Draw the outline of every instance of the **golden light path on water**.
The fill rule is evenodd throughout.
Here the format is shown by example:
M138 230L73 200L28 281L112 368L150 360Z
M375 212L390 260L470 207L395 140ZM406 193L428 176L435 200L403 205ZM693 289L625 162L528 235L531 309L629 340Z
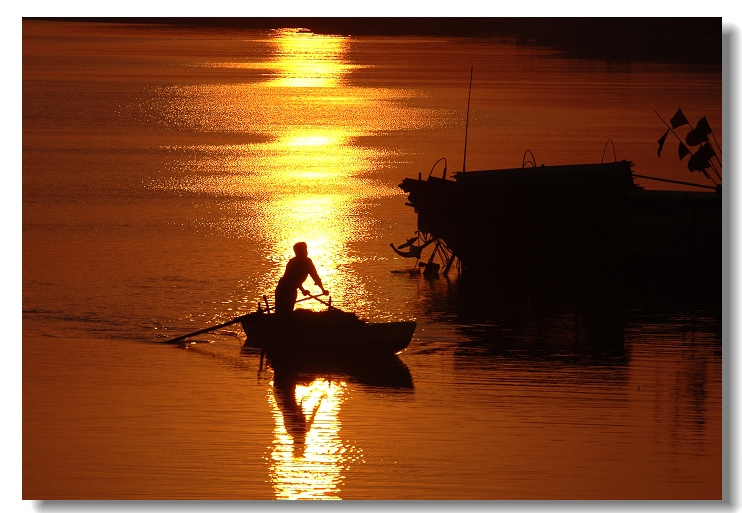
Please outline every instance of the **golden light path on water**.
M339 436L340 424L338 416L347 386L345 382L317 378L308 385L291 383L286 386L279 386L274 382L267 396L275 422L273 446L271 450L269 475L277 499L339 499L340 485L343 478L342 470L359 457L355 448L345 446Z
M162 90L165 123L183 129L217 133L244 134L255 141L249 143L170 148L196 157L187 166L194 172L159 185L166 188L239 200L221 204L224 211L221 219L207 221L214 230L232 236L258 242L265 258L273 264L264 277L266 291L272 290L292 254L293 243L304 240L326 288L330 289L334 299L354 297L354 308L364 296L364 282L352 272L351 264L361 257L349 251L349 243L365 239L371 219L363 215L368 201L399 194L400 190L374 180L373 172L395 158L390 152L363 146L358 143L359 138L392 129L411 128L428 122L428 112L402 105L399 100L409 98L412 92L348 87L344 79L355 67L346 58L348 38L318 35L295 29L274 31L267 42L273 50L273 58L259 63L244 63L245 69L260 69L262 79L255 83L173 87ZM240 67L240 63L214 63L213 66ZM304 303L306 308L324 308L321 304Z
M297 384L286 391L281 409L272 388L269 400L273 408L275 442L271 455L270 477L277 499L338 499L345 449L339 436L340 423L338 417L346 383L317 379L307 386ZM280 198L272 207L278 214L269 233L276 235L275 247L289 248L296 240L304 240L312 250L318 269L328 287L335 289L344 281L336 278L335 272L341 264L343 243L350 238L352 201L351 191L341 194L319 191L315 193L296 193ZM299 128L268 144L266 154L278 156L274 164L280 171L273 175L278 182L296 184L303 188L323 182L332 187L354 170L354 163L367 161L360 152L348 144L349 135L340 129L326 129ZM339 76L344 71L335 59L342 53L342 41L337 38L317 38L294 32L283 32L287 37L279 38L279 77L268 83L275 87L324 87L337 86ZM282 256L286 260L292 256L286 250Z
M325 287L331 291L333 300L353 298L350 307L356 311L365 303L365 282L353 270L353 263L364 256L352 253L352 244L367 239L373 219L365 215L369 202L401 193L395 188L381 183L372 174L396 156L358 143L359 138L392 129L410 128L427 123L425 111L408 107L399 102L414 92L349 87L343 78L355 68L344 58L349 46L346 38L316 35L296 30L276 31L268 43L274 50L274 58L265 62L245 64L246 70L262 70L262 80L247 83L173 87L162 89L163 118L168 127L208 134L232 134L221 144L169 147L191 159L185 163L187 173L158 185L166 189L214 197L221 208L217 218L205 216L198 222L207 224L210 231L256 243L268 263L261 283L270 295L292 254L294 242L305 241ZM269 478L278 499L339 499L344 468L360 458L360 450L342 444L339 413L347 388L346 382L318 379L307 385L275 379L267 395L275 423L273 443L269 450ZM325 308L320 304L302 303L302 308ZM244 134L246 143L235 142L234 134ZM235 63L215 63L214 66L235 67ZM304 284L313 292L317 289L308 281Z

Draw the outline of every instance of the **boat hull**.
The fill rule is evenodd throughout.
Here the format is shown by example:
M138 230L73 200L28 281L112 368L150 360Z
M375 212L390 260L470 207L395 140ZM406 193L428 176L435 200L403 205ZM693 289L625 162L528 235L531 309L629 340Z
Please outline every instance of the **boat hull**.
M334 358L360 358L372 356L394 355L405 349L409 344L416 328L416 323L412 321L381 323L366 323L362 321L343 323L327 322L325 327L322 322L304 322L296 319L295 313L287 317L266 313L254 313L243 317L241 321L246 337L245 346L264 349L270 353L283 355L330 356ZM315 312L315 317L323 314Z

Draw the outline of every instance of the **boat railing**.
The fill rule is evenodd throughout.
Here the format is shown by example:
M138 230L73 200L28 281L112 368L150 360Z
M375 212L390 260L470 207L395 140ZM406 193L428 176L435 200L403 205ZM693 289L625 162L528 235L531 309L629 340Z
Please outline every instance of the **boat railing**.
M447 161L445 157L442 157L435 162L429 173L428 178L429 179L437 165L442 161L444 162L444 166L443 170L442 179L444 180L446 179L447 167ZM421 179L420 173L419 175L419 179Z
M614 158L614 162L618 161L617 160L616 157L615 146L612 140L612 139L609 138L606 143L605 147L604 148L603 155L601 159L601 165L604 161L606 151L609 143L610 143L613 149Z
M525 151L523 158L522 164L522 168L526 168L526 164L530 163L532 168L533 167L537 167L535 157L533 153L530 149L529 149ZM527 160L527 155L530 154L531 158Z

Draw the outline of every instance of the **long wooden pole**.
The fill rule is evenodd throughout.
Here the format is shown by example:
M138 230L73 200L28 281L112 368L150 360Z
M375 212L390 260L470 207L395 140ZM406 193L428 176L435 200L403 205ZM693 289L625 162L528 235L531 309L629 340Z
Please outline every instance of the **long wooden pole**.
M194 332L171 339L162 343L176 343L186 339L190 337L194 336L219 329L236 323L241 321L242 317L238 317L230 321L217 325L213 326Z
M678 184L691 186L708 189L715 190L717 187L700 184L675 180L658 178L654 177L636 174L632 173L633 177L658 181Z
M240 316L230 321L190 333L162 342L165 343L170 343L170 344L179 342L188 338L212 331L240 322L244 316ZM312 299L316 299L329 307L332 305L318 298L324 294L319 294L317 295L313 295L297 300L296 303ZM262 296L266 302L267 312L272 309L267 303L267 296Z
M312 296L305 298L308 299L315 299L321 303L327 306L329 307L327 308L334 308L331 303L331 297L329 301L329 302L324 301L321 299L318 298L322 295L315 295L317 296Z

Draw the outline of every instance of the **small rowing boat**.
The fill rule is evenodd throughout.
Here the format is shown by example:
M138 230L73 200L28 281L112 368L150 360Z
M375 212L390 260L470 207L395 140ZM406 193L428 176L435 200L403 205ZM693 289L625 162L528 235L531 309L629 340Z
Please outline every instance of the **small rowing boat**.
M229 321L168 340L165 343L177 343L187 346L189 338L235 324L240 322L247 337L244 346L262 349L276 357L293 358L298 356L328 358L339 360L372 357L392 356L405 349L409 344L416 328L416 322L410 321L371 323L358 317L355 313L346 312L321 299L319 295L302 298L296 302L314 299L326 305L327 309L323 311L314 311L306 309L297 309L290 313L277 314L268 303L267 297L263 296L267 308L259 306L257 311L237 317Z
M392 355L404 350L409 344L416 328L416 322L408 321L377 323L370 323L360 318L355 314L330 306L327 310L321 311L298 309L289 314L278 314L263 310L245 315L239 318L247 338L244 346L264 349L269 352L296 355L305 354L315 356L325 355L337 358L358 358L362 357Z

